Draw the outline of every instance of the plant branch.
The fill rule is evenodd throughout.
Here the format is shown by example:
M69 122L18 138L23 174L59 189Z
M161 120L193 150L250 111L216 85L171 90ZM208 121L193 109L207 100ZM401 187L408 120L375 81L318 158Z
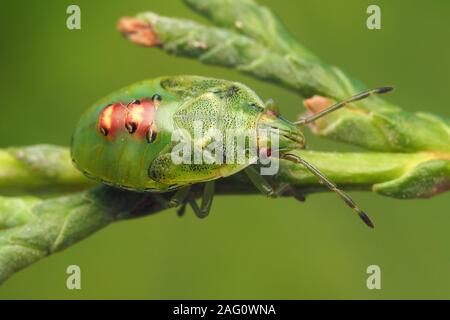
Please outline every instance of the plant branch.
M85 191L43 200L34 196L0 197L0 283L19 270L49 255L59 251L81 240L114 221L139 217L160 212L166 209L161 198L169 199L172 194L136 193L103 186ZM440 161L435 159L433 154L347 153L342 154L307 151L297 153L312 163L345 189L371 190L390 196L401 198L426 197L437 192L436 187L440 183L424 169L431 167L442 169ZM7 158L7 162L0 161L0 170L5 171L1 165L7 164L7 168L20 168L20 170L9 170L5 180L0 177L0 185L6 185L8 181L14 181L15 187L41 191L52 184L77 187L87 187L92 183L75 170L70 163L69 149L60 147L44 145L12 149L1 151L1 155L9 154L11 150L16 154L26 153L29 157L38 159L41 154L45 153L46 157L53 160L51 169L59 174L47 175L41 174L48 169L45 161L29 162L17 157ZM282 160L279 174L270 180L274 185L284 182L290 186L283 195L301 198L311 193L326 190L318 182L304 167ZM259 194L244 174L237 174L228 178L219 180L216 189L217 194L228 195ZM202 190L201 186L196 185L194 191L198 197ZM417 183L418 178L431 183ZM446 167L447 176L450 174L450 167Z
M70 154L66 148L46 145L36 145L27 147L0 149L0 192L3 194L22 194L29 191L35 193L48 194L80 190L96 184L85 177L72 166L70 159Z
M436 194L438 190L417 184L414 193L405 194L400 187L395 193L388 193L384 191L384 185L402 182L409 177L413 177L426 167L434 168L439 164L445 174L447 162L442 160L442 155L428 152L416 153L345 153L306 151L295 151L300 155L316 166L338 184L345 186L349 189L370 190L386 195L399 198L411 198L426 197ZM20 196L24 194L40 195L50 193L66 193L70 191L87 189L98 184L87 178L72 166L70 158L70 152L68 148L49 145L35 145L26 147L0 149L0 185L6 189L0 189L4 195L6 191L9 195L11 190L17 190L13 195ZM279 163L279 171L275 177L266 176L274 185L285 182L299 188L299 192L306 194L313 192L326 190L318 182L315 177L303 167L281 159ZM221 190L225 193L225 187L230 186L230 190L236 194L254 192L253 188L242 173L225 179ZM439 181L446 181L444 173ZM240 188L236 189L232 184L239 184ZM430 179L433 175L432 171L428 173ZM421 180L425 177L422 173ZM441 187L439 191L445 191Z
M253 0L183 0L193 9L204 15L219 27L207 26L191 21L182 19L163 17L151 12L142 13L133 18L123 18L119 23L119 30L133 42L149 47L156 46L173 55L195 58L202 62L230 67L258 78L284 86L309 99L304 102L310 112L325 107L338 100L342 100L367 88L362 83L336 67L324 63L291 36L279 19L266 7L259 5ZM317 135L357 145L372 150L388 152L417 152L428 151L448 154L444 158L450 153L450 120L430 114L423 113L411 114L378 97L371 97L316 121L312 129ZM154 41L145 41L149 36Z

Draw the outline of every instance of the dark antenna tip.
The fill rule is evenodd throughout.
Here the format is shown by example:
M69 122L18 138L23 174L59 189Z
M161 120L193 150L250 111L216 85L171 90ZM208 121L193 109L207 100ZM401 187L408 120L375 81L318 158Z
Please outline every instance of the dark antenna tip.
M374 92L378 94L382 94L390 92L394 90L394 88L390 86L384 86L386 87L381 87L374 90Z
M363 212L360 212L359 215L360 217L366 225L373 229L375 227L373 223L369 217Z

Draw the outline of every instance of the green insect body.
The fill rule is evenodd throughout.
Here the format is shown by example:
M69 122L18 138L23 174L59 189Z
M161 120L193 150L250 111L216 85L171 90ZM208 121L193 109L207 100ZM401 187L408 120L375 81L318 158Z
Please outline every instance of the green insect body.
M172 161L171 154L176 144L173 140L174 132L181 129L190 134L192 144L205 146L211 138L205 135L199 137L195 135L194 123L199 120L203 125L203 132L235 130L244 130L257 132L261 128L272 129L278 140L277 150L273 150L267 138L256 136L258 144L266 145L268 153L277 151L278 157L304 165L332 190L337 192L351 207L355 208L366 223L372 225L368 218L347 195L326 179L317 169L289 151L305 148L305 141L299 125L318 119L306 119L297 123L293 123L281 117L272 107L268 106L249 88L242 84L230 81L194 76L175 76L158 78L137 83L117 91L94 104L81 118L73 136L71 152L74 165L87 176L112 186L142 192L164 192L177 189L172 205L190 203L196 213L200 216L207 215L211 206L214 189L212 181L245 170L259 189L268 194L276 194L269 184L250 167L251 163L186 163L176 164ZM198 208L189 196L189 185L206 181L205 193L201 208ZM332 106L320 115L336 109L349 102L362 99L373 93L382 93L388 91L385 87L357 95L339 105Z
M174 144L171 140L175 129L184 129L194 136L193 121L202 121L206 132L210 127L221 131L243 127L249 130L256 129L260 121L270 121L282 128L298 131L298 139L303 142L303 135L293 124L273 115L271 120L264 113L264 104L253 91L244 85L223 80L211 79L192 76L161 78L140 82L125 88L99 101L83 115L73 136L72 151L72 158L77 167L87 175L114 186L131 190L163 192L198 182L203 182L228 176L245 168L249 164L210 164L173 166L168 162ZM288 144L293 144L289 139Z

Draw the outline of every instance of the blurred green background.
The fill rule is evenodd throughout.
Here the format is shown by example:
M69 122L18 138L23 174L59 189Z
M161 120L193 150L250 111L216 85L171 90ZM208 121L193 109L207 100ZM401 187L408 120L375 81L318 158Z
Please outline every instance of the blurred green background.
M135 298L139 299L200 298L282 298L291 299L314 298L450 298L450 236L449 193L427 200L395 200L368 193L352 193L358 202L371 214L378 227L372 231L365 227L334 194L312 195L304 204L291 199L267 199L262 196L216 197L211 216L204 220L196 219L191 212L184 218L178 218L173 210L145 218L114 224L83 241L18 273L0 287L0 298ZM171 57L158 50L145 49L129 44L115 29L119 17L149 10L165 15L190 18L206 23L177 0L79 1L42 1L2 1L0 68L1 114L0 147L45 143L68 145L75 125L83 110L97 99L123 86L142 79L163 75L194 74L232 79L244 82L256 90L264 99L273 98L280 104L287 117L293 119L301 110L301 100L295 94L244 76L234 71L203 65L193 60ZM266 0L261 2L273 8L302 42L325 61L341 67L362 80L370 87L392 83L397 90L387 98L409 111L426 111L449 117L448 92L450 69L449 19L450 1L426 1L360 1ZM366 9L369 4L379 4L382 10L382 30L370 32L366 27ZM71 264L80 265L82 273L82 291L66 290L66 267ZM66 7L74 3L81 7L82 30L66 30ZM382 274L382 289L371 291L366 288L366 268L373 264L380 265ZM355 150L349 146L310 137L309 146L319 150Z

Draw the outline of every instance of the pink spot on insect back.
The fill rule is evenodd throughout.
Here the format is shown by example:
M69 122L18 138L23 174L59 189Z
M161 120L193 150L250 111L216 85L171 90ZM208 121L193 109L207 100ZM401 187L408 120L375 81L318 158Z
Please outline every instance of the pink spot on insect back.
M125 125L125 120L127 112L126 108L123 104L119 102L120 103L115 103L107 106L102 110L99 117L99 121L98 125L100 133L104 136L110 139L114 139L118 131L123 129Z
M152 142L154 141L157 130L154 122L156 114L156 110L160 102L156 99L155 103L152 99L147 99L135 100L127 105L121 102L114 103L107 106L102 110L99 116L98 127L99 132L108 139L114 139L118 133L127 132L134 137L138 139L142 139L144 138Z
M142 99L129 104L127 107L127 111L126 126L129 132L136 136L136 138L142 139L147 135L150 129L156 132L154 123L156 112L156 106L154 102L150 99Z

